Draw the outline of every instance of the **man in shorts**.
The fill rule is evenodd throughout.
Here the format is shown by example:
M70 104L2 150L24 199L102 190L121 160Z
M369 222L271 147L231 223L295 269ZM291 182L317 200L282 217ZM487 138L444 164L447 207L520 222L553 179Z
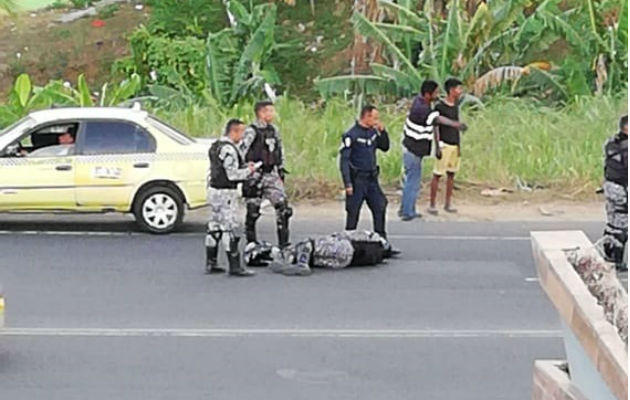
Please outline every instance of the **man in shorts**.
M456 213L457 211L452 205L452 196L454 185L454 177L460 166L460 130L446 125L439 125L438 146L437 154L441 154L441 157L438 156L434 167L433 176L430 193L430 206L428 210L429 214L437 215L436 200L440 178L445 175L447 176L444 210L450 213ZM459 101L462 94L462 82L452 77L445 82L445 90L447 94L446 98L440 101L436 104L435 109L441 115L451 120L459 122Z

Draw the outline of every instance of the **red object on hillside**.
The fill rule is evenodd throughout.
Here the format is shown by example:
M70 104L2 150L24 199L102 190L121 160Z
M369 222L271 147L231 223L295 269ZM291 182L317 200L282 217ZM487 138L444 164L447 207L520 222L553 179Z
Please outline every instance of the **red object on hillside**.
M105 26L105 21L104 21L100 19L95 19L97 20L93 20L91 24L93 28L100 28L104 26Z

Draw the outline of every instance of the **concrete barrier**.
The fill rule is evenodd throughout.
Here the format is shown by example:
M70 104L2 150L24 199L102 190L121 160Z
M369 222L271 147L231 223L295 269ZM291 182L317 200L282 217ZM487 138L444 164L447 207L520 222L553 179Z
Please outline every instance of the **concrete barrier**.
M558 312L562 324L565 349L568 360L568 373L557 368L551 369L550 364L537 362L535 367L533 400L573 399L578 400L628 400L628 360L627 345L621 339L616 328L605 318L604 311L581 278L567 259L566 250L578 248L585 249L592 249L593 245L581 231L557 231L555 232L531 232L532 246L540 284ZM555 388L571 388L567 394L561 390L543 392L541 386L549 386L552 381Z

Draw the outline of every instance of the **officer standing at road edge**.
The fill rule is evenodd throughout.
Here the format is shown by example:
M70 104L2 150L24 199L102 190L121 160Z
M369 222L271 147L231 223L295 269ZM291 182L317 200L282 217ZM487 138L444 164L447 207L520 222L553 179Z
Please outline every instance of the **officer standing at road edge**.
M603 187L606 200L607 225L604 231L604 255L607 261L614 263L617 270L626 272L627 266L623 261L625 248L628 238L628 193L627 189L628 179L628 115L620 119L619 127L620 131L614 136L609 138L604 144L605 170L605 182Z
M207 227L206 246L206 273L226 272L223 268L219 267L217 261L219 243L223 240L228 259L230 275L244 277L254 275L253 271L246 269L241 263L239 247L240 238L239 233L240 229L237 219L238 190L236 185L255 173L256 167L254 163L245 164L237 146L242 139L245 128L244 122L232 118L227 124L224 136L213 143L209 151L210 163L210 172L208 182L208 201L211 211L211 216Z
M275 209L278 240L278 245L283 248L289 244L289 220L293 212L289 206L284 186L285 173L283 148L279 131L273 124L275 117L275 109L272 101L262 101L255 104L256 121L247 128L240 146L241 153L245 155L245 160L249 162L262 162L262 175L255 179L248 179L243 186L243 194L247 201L246 228L247 243L256 242L256 222L260 216L260 209L263 198L269 199Z
M379 168L377 164L376 149L386 152L390 149L390 142L388 133L379 119L379 113L375 106L367 105L362 108L359 119L352 128L343 135L341 148L340 167L346 194L346 230L356 230L363 202L366 201L371 211L373 218L374 231L386 239L387 238L385 229L387 200L378 182ZM390 249L394 254L399 251Z

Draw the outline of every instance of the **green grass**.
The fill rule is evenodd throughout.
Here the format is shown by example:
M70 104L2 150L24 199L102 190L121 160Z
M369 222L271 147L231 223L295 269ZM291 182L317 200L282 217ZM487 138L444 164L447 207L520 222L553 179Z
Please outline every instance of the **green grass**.
M20 0L15 2L18 4L18 9L26 11L27 10L32 10L41 9L49 6L53 4L56 0Z
M602 170L602 146L605 139L616 132L618 118L627 111L627 92L618 98L604 97L579 99L571 105L560 109L547 108L529 100L496 98L482 110L463 110L462 120L468 123L470 128L464 135L462 145L462 167L457 179L483 183L497 187L501 186L514 187L517 177L529 184L569 191L593 189L601 184ZM335 194L340 185L337 156L342 133L354 122L355 110L340 101L330 101L324 108L314 109L299 101L283 98L277 104L278 122L283 138L294 195ZM251 120L251 105L245 104L226 111L211 107L192 107L177 112L159 113L161 117L183 130L195 136L218 136L225 121L231 116ZM406 112L396 112L391 106L382 106L382 118L391 134L392 150L379 154L383 182L391 185L399 182L401 168L401 132ZM423 173L430 176L433 160L425 160Z

